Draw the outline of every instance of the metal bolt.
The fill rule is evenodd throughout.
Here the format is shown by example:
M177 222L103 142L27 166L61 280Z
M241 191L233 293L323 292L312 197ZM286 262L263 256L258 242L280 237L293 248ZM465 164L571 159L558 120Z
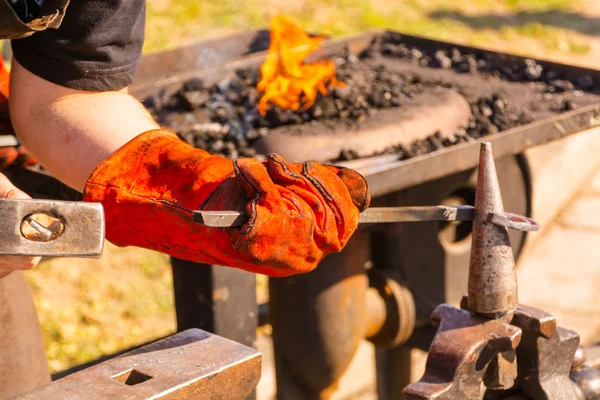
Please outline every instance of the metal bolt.
M46 214L38 213L36 214L31 214L23 219L21 225L21 233L26 239L37 242L49 242L59 237L64 230L64 224L59 218Z

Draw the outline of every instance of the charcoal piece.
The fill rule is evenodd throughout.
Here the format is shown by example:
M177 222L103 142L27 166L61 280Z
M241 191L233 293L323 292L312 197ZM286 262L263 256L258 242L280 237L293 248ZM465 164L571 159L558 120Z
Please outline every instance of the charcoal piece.
M572 82L565 80L563 80L557 79L552 81L548 84L555 88L556 92L566 92L571 91L575 88Z
M149 96L142 100L142 102L143 106L147 109L149 110L153 110L159 107L157 106L159 105L155 96Z
M191 111L200 108L204 106L208 103L209 97L208 92L204 91L180 91L179 96L183 105L187 107Z
M541 76L543 71L543 67L541 65L537 64L535 60L530 59L526 59L525 62L525 68L524 72L525 74L525 78L529 80L536 80L540 79Z
M335 87L332 92L332 95L336 98L340 99L341 100L348 100L353 97L354 94L351 87L346 85L347 86L341 87Z
M236 146L236 148L243 148L248 147L248 143L246 139L243 137L238 137L234 139L234 142Z
M480 107L480 112L482 116L486 117L490 117L493 113L492 109L488 106L486 105L482 105L484 106Z
M571 111L576 109L577 107L576 103L573 102L569 100L564 100L562 104L562 105L558 111L561 112Z
M423 57L423 53L419 50L414 48L410 50L412 58L415 59L419 60L420 59Z
M239 151L241 157L246 157L251 158L249 157L254 157L257 153L255 149L250 147L245 147L247 148L243 148Z
M201 137L196 136L193 144L191 145L194 147L207 151L209 147L204 139Z
M322 98L319 102L319 107L321 108L322 112L322 117L325 118L332 118L338 115L338 109L336 106L335 100L329 97L324 97L326 98Z
M593 88L594 86L594 80L588 75L582 75L577 78L576 83L578 87L584 90L588 90Z
M388 43L381 45L381 54L388 56L390 55L394 55L394 57L397 53L396 48L397 46L394 44Z
M184 82L182 86L182 90L185 92L194 91L203 91L206 89L202 80L197 78L193 78Z
M183 113L171 113L166 115L163 119L162 123L167 126L174 130L180 129L186 126L190 126L198 122L197 121L195 114L191 112L185 112Z
M245 134L246 139L250 142L257 140L259 137L260 139L260 134L259 134L258 130L254 129L249 129Z
M431 150L439 150L443 148L444 146L442 142L443 138L441 136L440 132L436 132L436 133L426 138Z
M347 161L356 159L360 158L357 152L353 150L349 149L343 149L345 150L341 150L340 154L336 160L337 161Z
M211 153L219 153L225 149L225 144L223 140L217 140L211 143L209 148Z
M212 121L224 124L228 122L229 118L229 111L224 107L219 107L215 109L214 109L212 113L211 118Z
M462 55L460 51L458 49L454 48L451 51L450 57L453 63L458 63L462 61Z

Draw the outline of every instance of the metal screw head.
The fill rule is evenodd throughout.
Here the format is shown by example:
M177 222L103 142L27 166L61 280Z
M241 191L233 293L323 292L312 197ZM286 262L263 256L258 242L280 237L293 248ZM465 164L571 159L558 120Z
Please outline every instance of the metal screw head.
M54 216L42 213L36 213L28 216L23 219L21 225L21 234L27 239L36 242L49 242L54 240L60 236L64 230L64 224L60 219Z

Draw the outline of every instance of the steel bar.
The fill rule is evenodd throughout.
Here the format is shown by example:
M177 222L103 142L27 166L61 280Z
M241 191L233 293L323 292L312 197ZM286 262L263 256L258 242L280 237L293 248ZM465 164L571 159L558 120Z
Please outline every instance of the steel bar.
M360 219L360 223L381 223L404 222L435 221L469 221L474 219L474 208L471 206L418 206L416 207L372 207L361 213ZM235 211L194 211L194 217L196 221L204 225L212 227L237 227L241 226L246 222L247 218L246 214Z
M256 350L221 337L197 329L193 329L169 337L66 377L16 398L20 400L31 399L45 399L50 400L75 399L220 399L245 400L258 383L261 373L261 354Z
M46 200L10 200L2 199L0 203L0 255L44 256L61 257L99 257L102 253L104 242L104 214L102 206L98 203L69 202Z

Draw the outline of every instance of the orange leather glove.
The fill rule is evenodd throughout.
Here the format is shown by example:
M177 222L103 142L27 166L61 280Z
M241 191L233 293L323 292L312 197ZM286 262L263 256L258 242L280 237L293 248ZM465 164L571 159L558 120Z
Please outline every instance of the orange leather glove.
M102 202L105 211L107 239L118 246L132 245L162 252L172 256L197 262L229 266L272 276L285 276L312 271L324 256L342 249L357 227L360 212L368 207L370 200L365 179L354 171L316 163L292 164L271 153L265 163L252 159L229 160L192 147L183 142L173 133L163 130L153 130L138 136L98 166L89 179L84 192L84 200ZM230 210L245 211L250 218L242 228L210 228L193 221L191 210Z

